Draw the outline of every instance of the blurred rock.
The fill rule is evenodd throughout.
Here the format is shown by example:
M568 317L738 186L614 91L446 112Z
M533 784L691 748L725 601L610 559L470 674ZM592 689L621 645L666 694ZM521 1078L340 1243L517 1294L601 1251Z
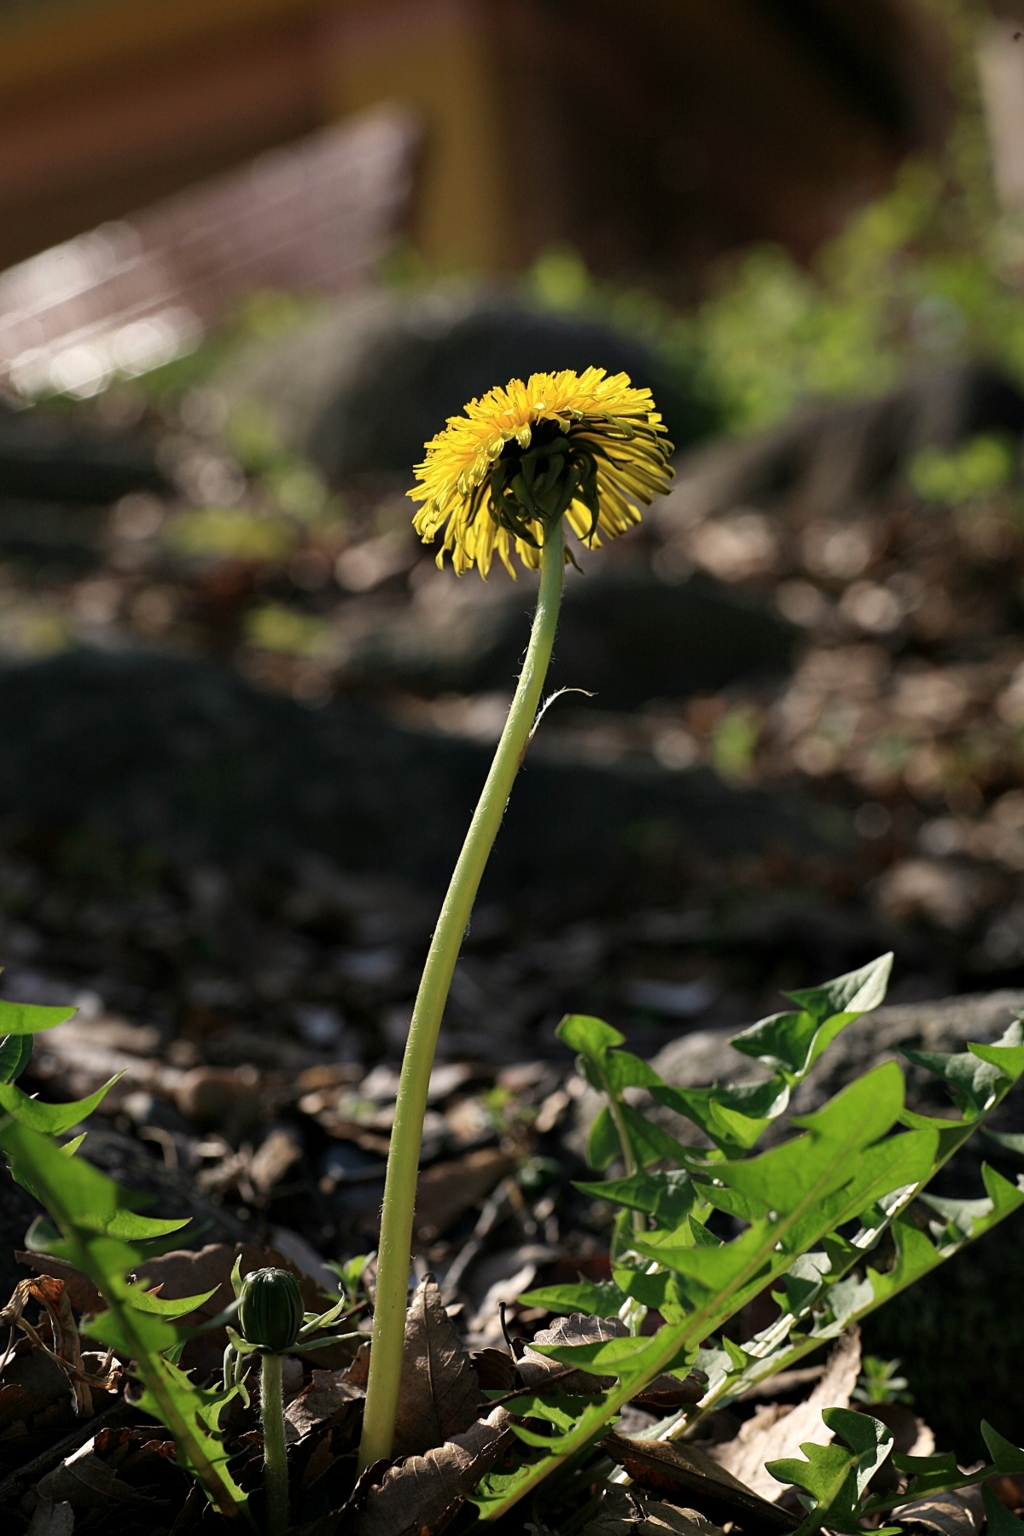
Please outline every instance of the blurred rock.
M383 291L336 303L304 329L272 342L260 342L232 361L220 382L230 398L255 399L265 406L284 441L316 462L331 482L354 472L389 471L408 479L411 465L420 460L424 445L452 415L494 386L538 372L603 366L611 373L627 372L635 385L650 387L677 447L694 441L712 429L715 420L687 379L641 342L607 326L529 308L512 295L453 286L431 290L410 300Z
M174 1093L175 1104L185 1118L202 1130L220 1129L228 1140L235 1140L258 1123L260 1108L260 1074L250 1065L231 1070L213 1067L197 1067L184 1074Z
M167 480L158 467L152 447L130 433L88 427L62 411L12 409L0 399L0 511L4 510L8 498L85 506L107 504L134 490L167 490Z
M662 581L641 563L611 562L567 583L548 685L581 689L594 694L597 709L631 710L651 699L681 699L741 681L750 684L785 676L790 669L796 632L789 623L755 599L731 593L701 573L682 583ZM400 612L383 612L354 638L344 665L344 680L351 686L399 689L430 696L446 692L465 694L509 690L528 639L533 584L526 577L515 587L500 577L485 587L458 581L449 571L421 579L413 602Z
M339 701L313 712L287 699L263 694L209 664L153 654L108 654L80 651L0 672L0 814L49 838L75 836L80 864L106 859L112 842L179 864L230 859L294 861L304 850L350 870L402 876L436 889L446 880L489 762L489 747L405 730L364 708ZM626 764L601 767L545 761L537 754L520 779L484 883L485 900L506 893L526 902L536 890L570 909L576 900L591 909L600 892L624 894L623 879L639 893L649 867L643 853L645 838L656 865L676 845L694 855L749 856L774 844L804 855L843 847L843 841L791 792L738 791L707 772L677 773Z

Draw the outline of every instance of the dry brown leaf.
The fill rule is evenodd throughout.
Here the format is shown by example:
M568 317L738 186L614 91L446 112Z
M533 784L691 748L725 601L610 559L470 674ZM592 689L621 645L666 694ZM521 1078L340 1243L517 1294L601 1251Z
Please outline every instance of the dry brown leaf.
M573 1394L586 1395L605 1390L615 1382L613 1377L599 1377L581 1370L575 1370L528 1347L517 1363L522 1380L527 1387L538 1389L556 1383L563 1390ZM533 1344L574 1345L603 1341L627 1335L629 1330L616 1318L604 1319L577 1314L559 1319L549 1328L538 1331Z
M504 1176L515 1167L515 1160L499 1149L493 1147L474 1150L458 1160L436 1164L420 1173L417 1184L415 1225L417 1234L423 1241L432 1241L442 1234L465 1212L490 1193Z
M560 1389L572 1394L585 1395L606 1389L613 1384L615 1378L598 1376L568 1367L528 1347L517 1363L524 1384L536 1390L556 1382ZM602 1319L580 1314L572 1314L557 1320L550 1328L539 1331L534 1337L533 1344L576 1345L626 1336L629 1329L617 1318ZM641 1406L669 1412L685 1403L699 1401L705 1389L706 1377L701 1382L694 1377L681 1378L665 1372L650 1383L635 1401Z
M974 1487L929 1496L901 1506L895 1514L901 1524L922 1527L941 1536L976 1536L985 1526L985 1512L980 1488Z
M859 1330L852 1328L845 1333L830 1357L825 1372L806 1401L780 1415L777 1405L769 1405L745 1423L734 1440L714 1447L710 1453L713 1459L753 1492L768 1500L776 1500L785 1488L765 1468L765 1461L798 1457L800 1445L808 1440L821 1445L830 1443L833 1437L821 1418L822 1408L847 1407L860 1371L861 1355Z
M332 1418L339 1409L351 1403L365 1398L365 1388L347 1380L345 1372L314 1369L311 1382L285 1408L286 1434L289 1442L299 1439L318 1425Z
M652 1498L638 1490L615 1487L608 1490L599 1513L583 1528L579 1536L664 1536L667 1532L677 1536L723 1536L722 1531L695 1510L682 1508Z
M690 1443L635 1440L613 1432L601 1442L601 1449L622 1466L639 1487L676 1497L720 1526L731 1520L749 1536L774 1536L794 1530L799 1523L798 1517L768 1502L746 1488L731 1474Z
M479 1385L483 1390L512 1391L523 1384L514 1357L506 1351L490 1347L470 1353L470 1360L476 1373Z
M445 1311L438 1288L432 1278L425 1279L414 1291L407 1314L401 1388L393 1454L397 1457L427 1452L465 1431L473 1424L484 1401L475 1373L452 1322Z
M139 1494L131 1485L119 1478L109 1465L96 1454L95 1436L81 1446L38 1482L35 1492L40 1499L56 1504L66 1500L77 1515L92 1510L105 1511L122 1502L151 1505L153 1501Z
M456 1436L422 1456L411 1456L387 1470L380 1484L368 1492L364 1506L354 1524L353 1536L405 1536L409 1533L433 1533L442 1529L480 1479L492 1468L514 1438L506 1412L498 1406L486 1419L477 1421L464 1433Z
M32 1269L39 1274L47 1274L63 1280L72 1305L77 1311L95 1314L106 1309L106 1302L91 1280L83 1273L68 1262L45 1255L16 1250L15 1257L19 1264Z
M19 1282L9 1302L0 1312L0 1324L20 1331L34 1348L53 1361L65 1376L71 1393L75 1413L87 1417L93 1414L92 1389L114 1390L120 1378L120 1369L115 1365L112 1369L109 1355L101 1362L97 1371L90 1373L83 1358L80 1338L64 1280L47 1273ZM29 1302L35 1302L42 1310L37 1327L24 1314ZM10 1346L0 1368L6 1365L14 1346Z
M50 1500L40 1500L36 1507L24 1536L72 1536L75 1520L74 1510L66 1500L55 1504Z

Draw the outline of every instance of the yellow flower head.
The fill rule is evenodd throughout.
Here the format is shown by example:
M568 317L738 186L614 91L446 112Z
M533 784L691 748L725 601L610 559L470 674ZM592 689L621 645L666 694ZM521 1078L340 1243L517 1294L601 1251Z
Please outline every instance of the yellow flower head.
M486 579L495 552L513 576L512 549L527 567L538 568L546 526L564 515L580 540L590 548L623 533L640 520L639 505L668 490L672 446L649 390L633 388L626 373L608 377L604 369L588 368L581 376L572 371L533 374L525 384L517 379L472 401L426 447L426 459L414 470L420 483L407 495L423 503L412 522L425 543L445 531L437 562L440 567L448 550L458 575L476 566Z

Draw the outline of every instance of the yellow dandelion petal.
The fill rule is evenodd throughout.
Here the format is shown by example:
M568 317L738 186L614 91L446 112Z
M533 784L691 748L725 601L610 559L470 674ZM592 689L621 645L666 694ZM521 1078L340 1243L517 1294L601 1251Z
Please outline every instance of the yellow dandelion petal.
M572 371L533 374L525 383L517 378L473 401L425 446L425 459L414 468L418 483L407 495L421 504L412 524L425 543L443 536L436 562L441 566L448 551L457 575L476 567L485 579L496 555L514 577L513 552L523 566L537 570L547 524L563 515L579 540L590 547L626 532L640 520L640 508L668 490L672 447L649 390L633 387L627 374L608 375L605 369L592 366L579 375Z

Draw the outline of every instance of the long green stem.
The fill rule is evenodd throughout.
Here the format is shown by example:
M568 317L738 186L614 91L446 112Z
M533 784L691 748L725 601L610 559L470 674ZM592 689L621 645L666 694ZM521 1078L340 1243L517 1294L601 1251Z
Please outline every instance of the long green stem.
M286 1536L290 1523L289 1492L282 1390L282 1355L268 1351L262 1354L260 1395L264 1450L264 1465L267 1536Z
M540 584L530 641L510 711L454 871L431 942L414 1007L403 1061L386 1175L378 1259L374 1317L363 1431L359 1457L360 1470L391 1453L399 1397L412 1231L421 1140L429 1080L441 1021L451 982L478 888L536 717L554 639L563 582L564 536L560 518L549 530L542 553Z

